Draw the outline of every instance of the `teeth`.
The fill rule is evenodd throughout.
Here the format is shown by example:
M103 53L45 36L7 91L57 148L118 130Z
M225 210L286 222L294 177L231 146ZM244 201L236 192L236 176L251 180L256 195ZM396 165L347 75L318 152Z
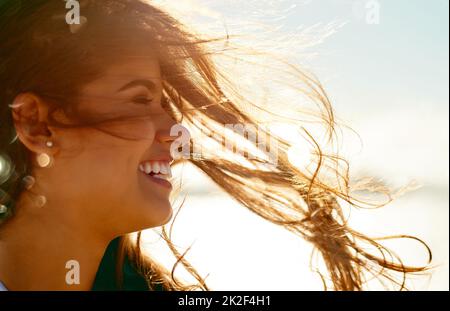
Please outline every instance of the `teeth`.
M150 163L148 162L146 163L145 164L145 172L146 174L150 174L152 171L152 167Z
M167 174L168 172L168 164L166 163L161 163L160 172L162 174Z
M155 163L154 161L152 165L153 171L153 172L157 174L158 173L160 172L160 166L159 162L155 161Z
M148 161L139 165L139 170L147 174L154 173L153 177L161 178L164 179L168 177L172 177L171 170L169 162L165 161ZM155 174L160 174L158 175Z

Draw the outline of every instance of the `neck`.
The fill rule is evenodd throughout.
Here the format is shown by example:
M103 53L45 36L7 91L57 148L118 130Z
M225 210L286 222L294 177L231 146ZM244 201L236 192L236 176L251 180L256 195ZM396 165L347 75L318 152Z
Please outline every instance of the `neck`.
M0 233L0 279L9 290L90 290L93 285L97 271L105 250L111 239L100 236L82 226L71 223L54 213L46 213L45 210L49 209L55 211L56 207L47 205L40 211L22 204L16 206L17 213L10 221L5 224ZM58 206L63 209L66 206Z

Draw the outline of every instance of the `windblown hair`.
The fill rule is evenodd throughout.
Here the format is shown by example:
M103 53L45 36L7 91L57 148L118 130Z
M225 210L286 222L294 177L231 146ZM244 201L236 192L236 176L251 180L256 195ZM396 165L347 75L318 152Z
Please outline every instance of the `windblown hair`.
M257 215L270 222L283 227L311 243L320 254L328 271L320 271L325 288L331 287L336 290L362 290L368 278L372 276L398 284L399 289L405 289L406 274L423 272L428 269L428 265L416 267L404 265L398 256L375 239L354 230L348 226L343 207L380 207L392 201L391 195L371 181L354 183L350 182L348 162L334 152L327 153L319 141L303 126L305 122L320 122L328 133L326 144L333 145L336 140L338 127L331 104L322 86L313 75L280 58L235 44L231 35L207 38L192 31L157 5L137 0L80 0L82 14L88 21L74 32L65 21L66 9L62 0L35 0L31 1L6 1L0 8L0 155L2 160L0 201L7 209L0 220L4 222L14 215L15 202L26 189L22 179L32 174L31 154L16 137L10 106L17 94L31 92L46 99L50 108L49 122L54 126L68 127L50 116L60 110L78 122L77 126L98 126L109 119L82 115L76 108L81 88L88 82L100 77L109 64L113 63L123 46L151 45L161 64L163 79L163 104L172 117L190 129L217 133L218 126L229 124L243 124L255 126L275 120L297 126L314 149L309 169L302 170L289 162L288 153L291 143L265 129L262 133L276 142L277 164L270 166L258 153L259 148L248 134L238 136L240 146L248 144L254 147L242 155L230 152L219 155L214 152L228 137L226 132L210 137L211 145L204 145L205 155L187 159L237 201ZM150 288L161 283L166 290L209 290L204 280L171 242L170 233L164 227L161 234L178 261L170 272L150 256L141 252L139 232L137 241L128 236L122 238L118 261L118 272L125 255L129 257L148 280ZM272 100L257 100L246 95L225 63L241 62L250 65L257 58L263 59L267 69L277 73L276 80L293 90L292 98L308 101L318 107L315 111L302 109L301 104L279 103ZM197 280L198 284L190 284L175 277L175 268L180 262ZM373 203L368 191L379 191L388 196L384 203ZM420 240L410 236L393 236L387 238L410 238ZM356 197L356 191L367 195ZM201 137L194 143L203 141Z

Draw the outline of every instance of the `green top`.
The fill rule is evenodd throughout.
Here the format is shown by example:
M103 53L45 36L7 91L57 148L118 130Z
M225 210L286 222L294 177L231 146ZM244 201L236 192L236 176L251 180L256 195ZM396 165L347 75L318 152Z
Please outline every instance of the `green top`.
M111 241L106 250L99 267L96 276L92 290L95 291L114 291L121 290L142 291L146 291L150 290L144 277L137 270L134 264L129 260L128 256L125 256L123 267L123 287L119 288L116 283L116 265L117 251L120 239L120 237ZM155 289L155 291L163 291L162 285L158 284Z

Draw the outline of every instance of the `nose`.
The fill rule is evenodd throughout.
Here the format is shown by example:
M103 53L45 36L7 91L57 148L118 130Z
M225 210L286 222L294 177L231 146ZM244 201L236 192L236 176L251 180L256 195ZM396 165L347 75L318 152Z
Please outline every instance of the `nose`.
M157 131L155 136L155 140L156 140L160 143L164 144L165 143L171 143L178 137L174 137L170 136L170 128L168 129L162 129Z
M166 118L165 122L164 123L161 127L161 128L156 131L155 136L155 140L163 144L170 144L175 140L178 138L170 135L172 127L176 125L177 124L174 120L170 118Z

